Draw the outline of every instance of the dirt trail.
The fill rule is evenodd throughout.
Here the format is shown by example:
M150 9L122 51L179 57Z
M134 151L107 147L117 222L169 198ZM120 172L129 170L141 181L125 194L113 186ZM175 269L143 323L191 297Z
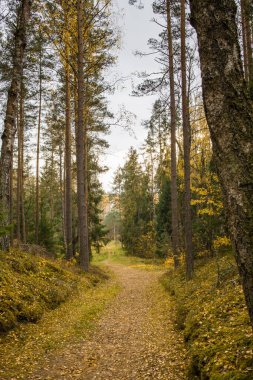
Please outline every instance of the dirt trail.
M161 272L140 270L117 264L109 264L110 268L114 271L122 287L122 290L107 310L95 329L87 340L66 347L64 351L49 359L46 367L38 370L36 374L32 375L29 379L51 379L116 380L181 380L185 379L184 373L185 353L181 336L174 330L171 318L171 307L164 291L158 281Z

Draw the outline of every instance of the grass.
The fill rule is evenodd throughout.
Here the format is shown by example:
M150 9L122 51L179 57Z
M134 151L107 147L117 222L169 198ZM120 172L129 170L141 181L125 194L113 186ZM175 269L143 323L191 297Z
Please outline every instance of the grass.
M126 255L126 253L119 242L112 241L102 248L101 252L99 254L94 252L93 257L93 263L97 265L103 264L108 260L112 262L128 266L133 268L147 270L164 270L168 267L167 263L163 259L153 258L155 259L145 258L138 258L140 257Z
M70 264L63 268L61 263L54 262L25 254L20 252L11 252L7 254L1 254L1 293L2 297L0 304L3 311L3 305L7 305L6 311L11 310L15 324L9 325L9 332L1 333L0 340L0 379L27 379L38 365L42 365L45 358L51 352L55 354L67 344L73 341L77 342L85 337L92 328L102 312L119 291L119 287L111 274L99 268L93 267L90 273L83 275ZM40 306L42 312L31 319L28 310L33 310ZM37 322L35 323L19 323L24 321L19 318L19 309L23 310L26 316L25 322ZM1 310L1 317L6 315Z
M213 259L198 262L195 275L192 281L186 282L183 269L171 271L162 278L162 283L174 298L176 310L175 322L178 328L184 330L184 337L189 349L190 363L188 371L188 379L219 380L251 380L253 376L253 334L245 304L244 298L233 257L230 253L219 259L219 268L220 272L219 281L217 281L217 262Z

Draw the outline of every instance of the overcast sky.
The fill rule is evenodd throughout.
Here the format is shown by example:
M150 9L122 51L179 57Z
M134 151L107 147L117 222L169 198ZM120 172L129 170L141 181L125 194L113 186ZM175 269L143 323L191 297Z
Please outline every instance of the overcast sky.
M155 37L161 31L159 27L150 20L154 17L152 10L152 0L141 0L145 5L144 9L140 10L135 7L128 5L128 0L114 0L116 9L118 10L117 23L122 31L122 41L118 61L111 73L112 77L117 77L130 78L123 83L125 84L120 84L114 95L108 96L111 109L115 114L122 105L129 111L136 115L136 119L133 126L135 137L130 135L120 127L112 127L111 135L107 137L110 147L107 151L103 163L109 167L109 171L101 176L103 186L106 191L111 191L113 176L116 170L124 161L128 151L131 146L138 148L142 145L146 136L146 132L141 122L149 118L151 114L151 110L155 99L154 95L137 98L131 96L132 86L132 82L138 80L134 77L133 73L137 71L143 71L152 72L157 70L157 66L152 56L142 58L134 56L134 51L139 50L148 52L147 42L150 37Z

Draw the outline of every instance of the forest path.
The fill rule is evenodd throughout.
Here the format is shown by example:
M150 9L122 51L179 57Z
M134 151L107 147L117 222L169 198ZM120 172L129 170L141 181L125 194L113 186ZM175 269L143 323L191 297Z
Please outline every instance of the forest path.
M122 289L106 311L89 337L82 342L65 347L63 351L48 359L47 365L37 371L29 379L45 379L122 380L160 380L179 380L184 379L185 353L182 337L173 329L172 316L173 310L168 296L159 282L162 271L150 271L137 269L122 265L108 262L107 266L115 273Z

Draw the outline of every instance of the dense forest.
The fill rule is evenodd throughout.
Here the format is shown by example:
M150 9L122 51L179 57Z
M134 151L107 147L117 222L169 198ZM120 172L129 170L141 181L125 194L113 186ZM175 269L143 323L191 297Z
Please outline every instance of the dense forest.
M103 136L107 134L112 116L108 110L105 95L106 91L110 91L110 85L104 77L105 70L116 60L114 48L118 38L110 23L110 2L94 5L91 1L84 4L64 2L14 1L3 3L1 46L2 121L4 120L2 140L1 167L1 239L3 248L7 249L15 240L25 243L42 245L53 252L66 252L66 258L71 260L79 240L81 265L87 270L90 245L99 245L104 235L99 216L99 203L103 192L97 175L104 169L99 160L107 144Z
M2 139L0 163L0 223L1 267L0 282L4 301L0 305L0 329L5 336L21 322L38 322L46 309L54 309L74 294L80 281L85 281L85 291L109 281L106 265L119 276L125 276L108 261L113 254L119 262L154 264L168 263L170 271L164 274L161 281L168 291L161 298L173 297L179 317L177 321L185 331L185 339L193 353L187 379L252 379L253 273L253 6L251 0L156 0L152 2L153 21L159 28L159 35L147 40L147 46L135 53L141 60L151 55L159 66L159 72L133 73L131 96L141 98L152 94L156 98L151 115L141 124L147 136L140 149L131 147L114 175L113 186L109 193L102 188L101 175L108 169L104 164L104 155L109 147L107 136L115 125L127 123L127 129L135 129L126 114L115 115L111 110L109 96L116 89L109 72L116 64L121 42L121 34L116 21L118 15L113 0L1 0L0 27L0 87L0 126ZM233 338L238 351L233 358L225 356L214 375L210 375L216 351L209 342L213 339L208 326L205 332L195 314L188 324L187 316L195 307L191 302L192 294L196 299L196 311L211 295L204 287L210 273L215 279L209 306L212 319L219 319L226 302L231 305L234 323L230 330L222 330L224 342L238 330L247 331L247 337ZM16 281L13 271L28 276L27 288L32 293L26 299L17 294L26 293L25 282L22 276L16 292L8 293L6 285ZM209 343L203 358L192 343L199 335ZM132 7L141 19L146 2L130 0L123 5ZM115 285L111 285L110 295L97 291L104 305L116 294ZM152 372L150 378L140 373L136 379L166 379ZM43 372L39 378L66 378L52 372L52 377ZM157 278L146 279L144 275L139 288ZM16 377L12 374L2 378L32 379L37 377ZM99 379L117 379L101 373ZM199 314L206 321L209 315L202 310ZM28 309L29 302L36 299L36 306ZM105 252L109 252L107 259L100 268ZM124 253L126 259L118 258L118 250ZM129 373L119 379L133 379ZM91 294L85 302L95 302ZM217 377L218 371L224 371L224 376ZM172 378L184 379L179 373ZM228 290L222 295L222 287ZM125 303L124 297L118 308Z

